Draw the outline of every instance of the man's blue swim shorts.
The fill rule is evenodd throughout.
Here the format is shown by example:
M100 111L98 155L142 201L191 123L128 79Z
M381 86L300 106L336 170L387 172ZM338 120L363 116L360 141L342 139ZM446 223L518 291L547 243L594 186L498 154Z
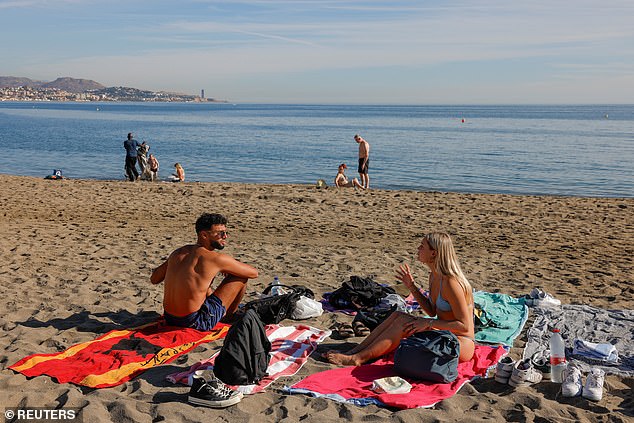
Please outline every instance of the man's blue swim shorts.
M206 298L206 299L198 311L182 317L173 316L166 312L164 314L166 324L171 326L186 327L193 328L202 331L211 331L226 313L226 309L219 298L213 294L212 294Z

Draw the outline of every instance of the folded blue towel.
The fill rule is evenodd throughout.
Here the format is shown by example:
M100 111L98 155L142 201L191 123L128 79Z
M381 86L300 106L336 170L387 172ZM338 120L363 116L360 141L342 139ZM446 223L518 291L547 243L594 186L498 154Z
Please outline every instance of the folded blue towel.
M576 338L573 343L573 354L612 364L618 364L619 360L618 351L614 345L607 343L594 343Z

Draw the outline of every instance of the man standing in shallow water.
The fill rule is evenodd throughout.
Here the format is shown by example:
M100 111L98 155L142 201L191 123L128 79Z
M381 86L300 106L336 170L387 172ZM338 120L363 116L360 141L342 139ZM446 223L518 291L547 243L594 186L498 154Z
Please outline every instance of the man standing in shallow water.
M369 143L365 140L357 133L354 137L355 141L359 144L359 158L358 171L360 176L361 184L364 189L369 189L369 177L368 173L369 165L369 154L370 148Z
M237 309L245 293L247 281L258 277L258 272L254 267L236 260L230 256L216 251L225 248L228 233L226 227L227 219L219 214L204 214L196 220L197 243L181 247L172 252L167 260L153 271L150 280L152 284L164 283L164 317L168 325L192 328L203 331L210 331L224 316L231 317ZM224 279L214 291L211 286L214 278L220 273L225 274Z

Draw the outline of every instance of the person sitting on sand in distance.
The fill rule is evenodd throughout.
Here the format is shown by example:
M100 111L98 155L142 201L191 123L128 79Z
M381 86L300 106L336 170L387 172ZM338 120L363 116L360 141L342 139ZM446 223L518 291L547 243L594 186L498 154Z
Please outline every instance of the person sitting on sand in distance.
M219 214L203 214L196 220L197 244L186 245L173 251L167 260L153 271L150 280L152 284L164 283L164 294L163 303L165 320L168 325L193 328L198 330L209 331L225 316L230 317L235 313L245 293L247 281L258 277L258 272L254 267L236 260L227 254L216 251L224 249L228 236L226 218ZM216 289L212 289L212 283L219 273L226 275Z
M360 365L395 350L403 338L414 336L418 332L429 330L448 330L456 335L460 344L459 362L468 361L473 357L475 347L473 313L473 296L471 286L460 268L450 236L444 233L431 233L424 236L418 250L418 260L428 266L431 272L429 278L429 298L422 295L415 283L409 266L405 264L399 267L396 277L407 287L426 314L438 318L417 317L398 311L394 312L368 335L360 344L345 353L330 351L323 355L332 363L339 365Z
M359 182L357 178L353 178L350 182L345 174L345 169L347 169L347 164L343 163L339 165L338 172L335 178L334 183L336 187L353 187L357 188L364 189L364 188Z
M148 162L147 154L148 154L150 147L144 140L139 146L137 149L137 161L139 165L141 171L141 175L145 174Z
M180 164L181 163L175 163L174 165L176 173L171 175L171 181L174 182L184 182L185 178L185 172L183 168Z

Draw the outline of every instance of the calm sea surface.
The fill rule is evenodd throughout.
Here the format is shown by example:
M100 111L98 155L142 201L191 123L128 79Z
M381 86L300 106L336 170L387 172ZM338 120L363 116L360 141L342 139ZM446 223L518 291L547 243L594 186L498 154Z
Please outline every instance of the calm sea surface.
M356 176L357 146L352 137L360 133L371 145L370 176L374 188L524 194L544 194L610 197L634 197L634 105L540 106L382 106L282 105L165 103L42 103L0 102L0 173L44 177L59 167L69 178L123 179L124 152L122 144L128 132L133 132L138 140L148 142L161 164L159 177L167 179L177 161L185 168L188 181L275 183L313 183L321 177L331 184L340 162L349 164L348 176Z

